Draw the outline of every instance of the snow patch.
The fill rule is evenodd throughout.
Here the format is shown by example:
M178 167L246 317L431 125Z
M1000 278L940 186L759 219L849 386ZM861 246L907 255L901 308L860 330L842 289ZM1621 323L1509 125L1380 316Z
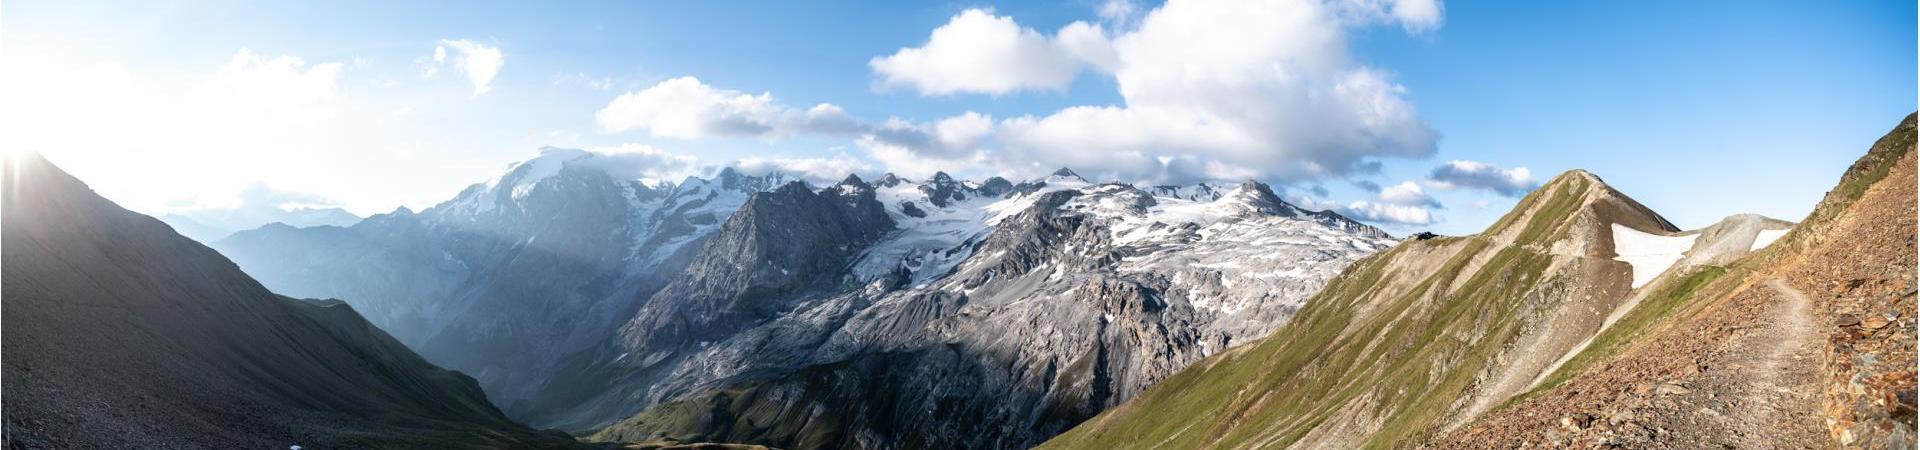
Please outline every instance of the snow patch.
M1682 258L1700 235L1695 234L1680 236L1663 236L1643 232L1614 223L1612 229L1615 246L1616 260L1628 263L1632 269L1632 288L1637 289L1647 284Z
M1788 233L1791 229L1781 229L1777 230L1761 230L1757 233L1751 246L1750 251L1758 251L1769 246L1774 242Z

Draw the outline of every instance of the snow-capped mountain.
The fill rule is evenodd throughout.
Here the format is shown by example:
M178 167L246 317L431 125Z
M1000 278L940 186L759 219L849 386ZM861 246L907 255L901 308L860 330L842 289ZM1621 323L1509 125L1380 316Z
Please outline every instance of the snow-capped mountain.
M595 154L578 150L544 149L537 157L514 165L495 178L471 186L452 199L417 213L404 209L371 217L350 227L299 228L276 225L239 233L212 245L277 292L294 296L347 299L370 320L436 363L473 374L509 415L528 394L554 378L568 353L611 339L617 327L691 259L700 239L720 226L752 193L788 180L785 175L748 176L728 169L708 178L692 178L676 183L616 178Z
M817 188L783 174L749 176L732 169L676 182L622 179L594 153L551 148L429 210L378 215L347 229L273 227L239 234L215 245L265 284L288 295L343 298L433 361L473 374L510 416L540 426L587 432L618 421L602 437L632 439L664 434L739 442L747 423L660 420L660 416L728 408L776 408L766 420L809 424L798 428L755 428L751 441L785 447L1007 446L1033 444L1127 398L1201 357L1264 335L1285 321L1309 294L1349 263L1395 242L1383 232L1333 213L1303 210L1280 199L1264 184L1141 187L1088 181L1069 170L1017 183L996 177L976 182L941 173L920 181L889 174ZM924 404L945 404L965 413L926 415ZM761 393L750 399L728 397L743 390ZM802 420L824 413L831 422Z
M841 265L812 260L802 272L793 261L748 259L814 283L801 288L786 282L734 287L720 295L727 303L663 290L623 329L621 342L595 355L605 361L593 371L618 375L600 381L614 388L573 407L557 424L573 427L607 411L641 411L600 433L603 440L635 440L666 436L752 442L794 448L994 447L1030 445L1116 404L1201 357L1264 335L1283 323L1311 293L1350 262L1395 243L1379 230L1340 217L1302 210L1279 199L1264 185L1250 182L1210 198L1160 197L1126 184L1093 184L1065 170L993 196L992 183L970 184L939 175L921 183L883 175L869 202L846 210L883 208L894 227L876 236L818 241L738 240L726 229L764 227L772 224L739 215L708 244L708 251L746 245L766 254L844 255ZM678 284L707 285L740 278L690 269ZM784 190L748 201L793 202L808 194ZM688 413L741 419L692 421ZM926 415L929 403L953 411Z

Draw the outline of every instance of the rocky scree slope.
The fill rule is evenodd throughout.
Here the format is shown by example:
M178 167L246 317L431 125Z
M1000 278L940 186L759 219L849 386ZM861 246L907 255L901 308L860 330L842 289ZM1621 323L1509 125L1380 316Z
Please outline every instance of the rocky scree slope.
M596 434L596 439L633 440L660 438L756 443L786 448L889 448L1022 447L1031 445L1125 399L1205 355L1254 339L1283 322L1320 283L1351 261L1392 243L1383 232L1334 215L1307 211L1287 204L1258 182L1194 199L1160 197L1126 184L1092 184L1065 169L1048 178L1015 184L959 182L940 174L921 184L886 176L870 188L857 186L862 212L880 204L896 228L880 235L855 235L826 244L780 242L835 250L815 252L831 265L736 258L729 270L773 266L807 279L836 281L794 290L774 279L726 291L730 304L676 296L673 288L661 291L633 321L619 347L606 349L600 372L663 374L649 383L613 382L634 387L604 404L648 407ZM734 253L736 230L764 227L744 211L706 243L706 252ZM648 333L688 323L717 334L666 333L699 339L664 340ZM691 270L683 283L704 285L711 275ZM683 361L663 372L654 365L672 358ZM758 318L738 324L706 318ZM739 280L742 276L723 272L710 279ZM780 313L756 314L773 304ZM849 189L846 182L821 194Z
M444 447L493 448L572 447L575 441L563 434L539 432L511 422L492 406L470 377L429 364L337 300L309 301L276 296L212 250L172 231L163 222L119 208L37 155L9 157L5 165L4 266L5 303L3 384L7 448L103 448L132 446L162 448L283 448L292 445L326 448Z
M598 154L550 148L499 176L419 214L401 210L345 228L264 227L216 244L273 288L300 295L346 297L432 360L473 373L510 416L542 426L590 432L667 403L672 411L752 386L781 386L783 412L860 401L876 405L738 435L735 421L717 420L611 428L604 439L753 442L787 447L850 446L881 448L969 445L1028 446L1130 396L1194 360L1267 334L1347 263L1393 243L1385 233L1333 213L1295 208L1262 184L1139 187L1089 182L1068 170L1016 184L997 177L978 183L941 174L920 181L885 175L870 183L855 177L822 189L789 182L779 174L752 178L732 170L671 184L626 179ZM921 400L943 402L970 413L928 417ZM798 382L816 375L842 377L838 388ZM914 372L885 362L935 359Z
M1261 340L1199 362L1148 389L1136 399L1112 409L1047 442L1042 448L1396 448L1416 445L1522 395L1563 364L1563 356L1585 346L1608 325L1608 318L1641 293L1665 288L1692 267L1685 255L1724 251L1743 253L1749 248L1698 241L1701 234L1728 234L1707 229L1683 234L1664 219L1584 171L1570 171L1534 191L1486 231L1476 235L1409 240L1350 266L1318 293L1288 323ZM1688 240L1667 258L1633 258L1635 238ZM1749 247L1764 226L1743 235Z
M1915 272L1916 268L1915 119L1911 114L1851 167L1806 220L1764 249L1723 266L1694 271L1681 283L1636 308L1607 338L1614 344L1594 347L1574 359L1590 362L1571 365L1524 399L1431 443L1438 448L1612 447L1651 448L1911 448L1915 438Z

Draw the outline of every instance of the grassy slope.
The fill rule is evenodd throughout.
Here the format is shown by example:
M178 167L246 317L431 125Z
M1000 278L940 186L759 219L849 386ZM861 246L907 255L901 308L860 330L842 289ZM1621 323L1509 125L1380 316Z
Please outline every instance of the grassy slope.
M1334 280L1287 325L1268 338L1202 362L1149 389L1140 398L1104 414L1045 444L1043 448L1213 448L1280 447L1306 439L1324 422L1349 420L1354 409L1380 420L1376 431L1351 444L1365 448L1392 448L1421 440L1519 331L1521 324L1516 318L1532 293L1556 290L1560 281L1544 273L1554 258L1542 251L1570 225L1572 214L1591 187L1582 177L1564 177L1531 195L1485 234L1494 236L1520 224L1516 245L1504 245L1479 237L1410 241L1354 265ZM1421 259L1438 257L1446 261L1428 272L1414 273ZM1466 272L1478 259L1486 259L1474 271ZM1403 285L1389 280L1418 280Z
M1873 185L1883 179L1898 161L1914 148L1915 135L1912 131L1915 115L1909 115L1895 130L1877 142L1870 152L1854 163L1811 214L1777 243L1740 259L1727 267L1711 266L1699 267L1656 291L1619 321L1595 338L1594 343L1573 358L1525 396L1517 397L1507 404L1515 404L1524 399L1556 388L1600 362L1615 358L1634 344L1672 324L1683 322L1749 284L1756 273L1766 271L1801 248L1811 239L1809 230L1822 229L1846 210Z

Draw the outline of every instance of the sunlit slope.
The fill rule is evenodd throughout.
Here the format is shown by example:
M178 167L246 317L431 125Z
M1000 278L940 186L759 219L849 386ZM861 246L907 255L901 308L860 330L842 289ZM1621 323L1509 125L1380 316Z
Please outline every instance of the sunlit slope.
M1522 200L1516 208L1480 235L1409 241L1350 267L1314 297L1293 321L1264 340L1209 359L1153 387L1136 400L1116 408L1045 444L1045 448L1386 448L1403 446L1460 423L1523 391L1558 358L1596 332L1603 319L1631 293L1631 266L1613 258L1612 226L1616 224L1648 233L1671 234L1677 231L1668 222L1586 172L1572 171L1555 178Z
M1916 229L1915 120L1911 114L1844 173L1835 187L1805 220L1776 241L1759 239L1747 246L1761 250L1724 264L1685 271L1683 281L1655 291L1525 396L1430 443L1437 448L1504 448L1535 445L1581 448L1599 444L1632 448L1820 448L1837 444L1846 448L1882 448L1913 441Z

